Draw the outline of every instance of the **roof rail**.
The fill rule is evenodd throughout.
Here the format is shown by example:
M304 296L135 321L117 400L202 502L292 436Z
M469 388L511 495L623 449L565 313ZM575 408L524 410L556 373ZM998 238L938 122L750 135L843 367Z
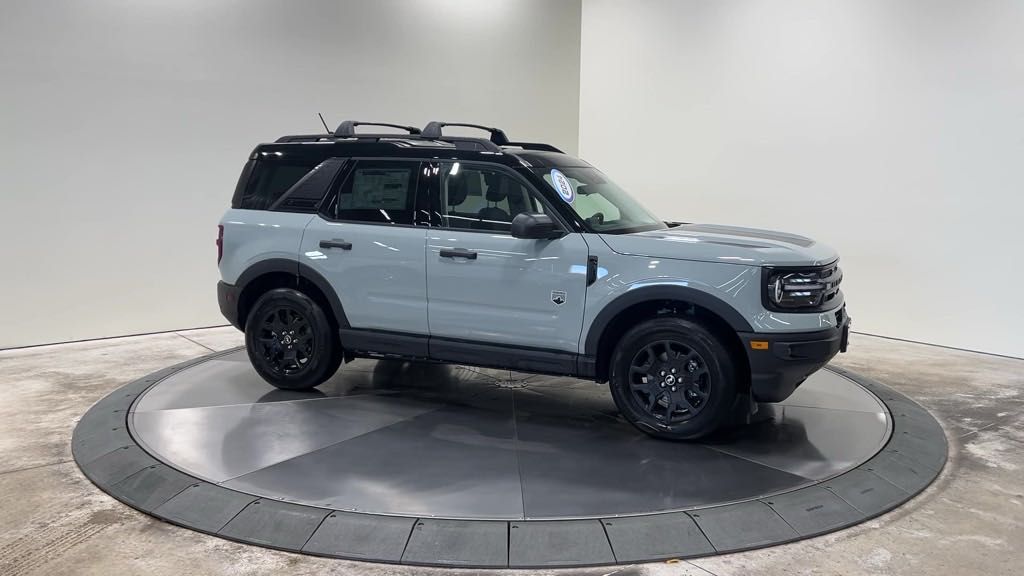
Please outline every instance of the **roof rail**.
M509 142L506 146L518 147L526 150L547 151L551 152L564 153L562 150L552 145L543 143L519 142Z
M314 134L310 135L288 135L278 138L274 143L312 142L333 140L334 136L330 134Z
M409 135L418 135L422 132L417 127L385 123L358 121L346 120L341 123L332 135L336 138L357 138L363 136L355 133L356 126L379 126L395 128L406 131ZM367 137L380 137L380 135L365 135ZM398 135L388 135L392 137Z

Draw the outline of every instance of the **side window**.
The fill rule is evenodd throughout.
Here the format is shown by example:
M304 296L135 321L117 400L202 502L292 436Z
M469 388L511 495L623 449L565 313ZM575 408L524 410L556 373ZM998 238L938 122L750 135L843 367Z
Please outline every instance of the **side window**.
M253 163L245 187L241 194L236 196L235 208L258 210L266 210L277 201L280 197L319 163L319 159L313 159L306 157L291 157L287 155L256 159Z
M443 164L441 172L440 205L442 224L449 228L487 231L510 232L512 219L521 212L544 213L543 206L520 181L503 171L456 162Z
M339 189L333 215L337 220L368 222L388 224L412 224L419 162L411 161L359 161Z

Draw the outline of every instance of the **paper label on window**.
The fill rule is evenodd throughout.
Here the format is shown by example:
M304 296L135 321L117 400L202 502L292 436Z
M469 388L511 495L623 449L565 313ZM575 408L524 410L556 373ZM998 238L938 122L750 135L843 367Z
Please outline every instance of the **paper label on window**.
M555 188L560 198L567 203L572 203L575 198L575 192L571 183L567 177L557 169L553 169L550 174L553 187Z

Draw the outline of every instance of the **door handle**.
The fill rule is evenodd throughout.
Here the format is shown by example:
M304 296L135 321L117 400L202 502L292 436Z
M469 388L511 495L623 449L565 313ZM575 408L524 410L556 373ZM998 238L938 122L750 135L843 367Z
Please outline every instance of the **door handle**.
M321 240L318 245L322 248L338 248L344 250L352 250L352 244L341 239L333 239L331 240Z
M441 249L439 253L441 257L448 258L464 258L472 260L477 259L477 252L459 248L460 249Z

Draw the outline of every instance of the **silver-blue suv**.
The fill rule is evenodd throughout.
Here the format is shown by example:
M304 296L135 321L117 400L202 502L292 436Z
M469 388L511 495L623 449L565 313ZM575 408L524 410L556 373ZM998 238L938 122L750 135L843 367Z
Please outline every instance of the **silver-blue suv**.
M643 431L662 438L689 439L704 436L760 402L779 402L846 346L849 327L835 250L798 235L733 227L661 221L593 166L546 144L510 141L501 129L433 121L424 128L346 121L332 134L287 136L255 148L240 175L231 206L220 222L218 298L223 315L244 333L248 354L258 374L282 389L309 389L332 377L342 362L361 357L392 357L506 369L606 381L622 414ZM488 138L456 136L445 130L454 127L486 131ZM364 133L360 126L383 126L386 133Z

